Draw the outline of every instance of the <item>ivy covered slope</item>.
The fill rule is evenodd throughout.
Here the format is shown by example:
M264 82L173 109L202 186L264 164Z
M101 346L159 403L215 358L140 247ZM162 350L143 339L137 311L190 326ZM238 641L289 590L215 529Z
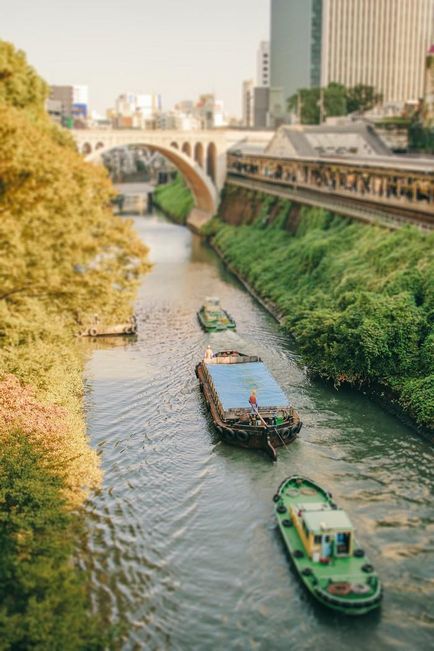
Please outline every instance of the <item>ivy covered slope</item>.
M93 628L84 589L86 579L71 562L73 510L80 506L89 491L98 485L100 474L97 459L86 438L82 408L83 383L82 378L83 354L75 336L80 321L85 322L96 312L108 320L128 316L140 272L146 271L146 250L128 223L113 216L109 205L113 190L103 170L85 163L68 135L50 122L43 109L48 88L27 63L25 55L0 40L0 473L0 648L98 648L77 639ZM74 630L80 617L84 623Z
M323 210L303 207L297 217L298 225L287 230L293 215L290 202L252 193L239 196L243 191L234 188L226 191L222 209L231 212L231 201L256 204L259 208L251 224L236 227L214 220L209 227L215 243L226 258L261 296L273 302L284 316L285 327L295 338L310 368L319 375L339 383L346 382L356 385L382 385L420 425L434 430L434 234L425 235L410 227L391 232L378 227L364 225L329 213Z
M191 193L189 189L186 185L181 175L178 174L176 180L170 184L158 186L155 190L154 195L154 203L162 209L164 213L180 224L185 224L188 216L194 206L194 201Z

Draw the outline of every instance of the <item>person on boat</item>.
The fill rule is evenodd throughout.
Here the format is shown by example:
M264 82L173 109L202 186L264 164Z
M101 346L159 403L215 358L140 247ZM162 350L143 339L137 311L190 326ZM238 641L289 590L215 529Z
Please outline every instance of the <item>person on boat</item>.
M256 390L252 389L250 394L249 401L249 402L251 406L251 413L253 414L257 414L258 410L258 405L256 395Z
M213 355L213 352L209 344L205 352L204 361L206 362L212 359Z

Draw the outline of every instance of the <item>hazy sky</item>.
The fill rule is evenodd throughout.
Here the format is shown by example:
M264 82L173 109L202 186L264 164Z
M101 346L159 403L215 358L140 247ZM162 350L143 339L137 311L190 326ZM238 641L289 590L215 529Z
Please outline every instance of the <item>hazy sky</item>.
M28 60L50 84L88 84L90 106L101 112L113 105L115 97L124 91L160 92L163 97L163 108L168 111L178 99L195 99L201 92L214 92L218 98L224 100L226 109L231 113L239 114L241 105L241 82L256 75L256 51L260 40L268 39L269 23L269 0L0 0L0 38L10 41L27 53Z

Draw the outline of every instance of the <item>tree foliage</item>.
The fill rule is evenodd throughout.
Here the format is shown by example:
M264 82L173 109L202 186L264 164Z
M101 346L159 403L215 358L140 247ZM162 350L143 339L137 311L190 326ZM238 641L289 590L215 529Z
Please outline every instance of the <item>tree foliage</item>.
M0 485L0 650L33 649L43 651L47 649L71 651L106 649L110 639L100 616L90 611L87 595L87 577L71 560L75 554L75 519L66 511L61 477L47 467L45 452L30 442L27 436L17 431L11 431L8 438L0 447L1 480Z
M354 112L362 113L373 108L381 99L381 95L375 92L374 87L361 84L351 88L347 88L341 84L332 81L327 87L321 89L317 87L301 89L295 94L288 99L288 111L299 114L301 109L301 124L319 124L321 115L321 101L323 104L323 117L333 117L344 116Z
M72 563L74 509L81 505L89 490L95 489L100 477L96 454L87 443L82 408L83 383L82 376L84 354L75 337L78 328L97 312L107 320L122 319L129 315L139 275L149 267L145 260L147 250L126 220L115 218L109 205L113 192L105 171L87 163L80 157L70 136L49 121L43 107L48 88L27 63L24 54L0 40L0 449L0 649L103 649L105 636L95 633L86 583L76 565Z

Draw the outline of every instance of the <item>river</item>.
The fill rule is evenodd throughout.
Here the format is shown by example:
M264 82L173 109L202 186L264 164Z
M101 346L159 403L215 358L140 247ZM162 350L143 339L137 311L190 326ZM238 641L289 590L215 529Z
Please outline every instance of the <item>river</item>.
M414 651L434 648L434 543L433 448L360 393L337 390L309 379L294 349L275 321L255 302L196 235L156 214L134 219L138 231L150 248L154 269L143 279L136 306L139 329L137 339L96 343L86 369L86 413L91 443L100 453L105 482L100 492L90 500L87 510L89 564L92 570L94 594L115 620L127 622L122 649L177 650L325 651L406 649ZM281 480L293 473L303 473L327 487L354 522L361 542L383 581L385 593L381 611L356 619L346 618L320 608L309 598L289 564L274 521L272 497ZM305 422L298 440L287 449L280 449L275 465L261 453L227 446L216 436L202 400L193 369L209 342L214 350L227 348L260 354L288 394ZM196 312L205 295L218 295L237 322L236 333L204 334L197 323Z

